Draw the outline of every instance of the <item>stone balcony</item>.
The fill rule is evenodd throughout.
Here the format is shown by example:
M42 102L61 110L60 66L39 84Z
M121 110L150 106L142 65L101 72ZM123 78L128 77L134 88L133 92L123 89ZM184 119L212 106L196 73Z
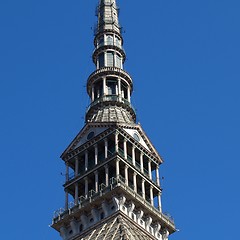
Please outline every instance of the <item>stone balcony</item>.
M136 193L130 186L126 185L123 176L119 176L116 178L111 178L109 186L106 186L103 184L100 185L99 192L95 192L94 190L90 190L88 196L80 196L77 204L69 203L68 209L62 208L55 211L52 221L52 227L56 226L60 224L70 217L75 217L81 210L85 211L86 208L91 208L96 205L96 201L103 201L106 197L110 195L112 196L120 194L120 195L125 194L127 198L135 203L137 202L141 207L146 214L151 216L155 221L158 220L160 221L162 225L167 226L171 229L171 233L175 231L175 225L173 219L167 215L159 211L156 207L152 206L148 200L143 198L140 194Z

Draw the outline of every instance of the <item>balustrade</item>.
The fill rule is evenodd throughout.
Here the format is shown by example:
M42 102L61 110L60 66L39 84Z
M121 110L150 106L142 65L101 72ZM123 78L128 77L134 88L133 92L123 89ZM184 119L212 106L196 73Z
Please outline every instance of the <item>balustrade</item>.
M121 187L122 187L130 194L136 199L143 203L145 207L146 207L153 211L160 216L163 220L167 222L174 227L174 221L171 216L167 215L164 214L160 211L154 206L151 205L151 200L147 196L145 200L141 195L141 193L136 193L132 188L132 187L125 184L125 178L119 174L118 178L112 177L110 180L110 185L108 186L103 185L105 184L100 184L99 187L99 192L97 192L92 189L90 190L86 196L80 196L78 199L79 208L83 207L94 199L107 193L116 187L119 187L119 183ZM68 209L64 208L60 208L60 209L55 211L54 214L53 219L53 223L56 223L66 216L72 213L73 209L77 206L73 204L75 203L69 203L68 205ZM159 205L161 204L160 202Z

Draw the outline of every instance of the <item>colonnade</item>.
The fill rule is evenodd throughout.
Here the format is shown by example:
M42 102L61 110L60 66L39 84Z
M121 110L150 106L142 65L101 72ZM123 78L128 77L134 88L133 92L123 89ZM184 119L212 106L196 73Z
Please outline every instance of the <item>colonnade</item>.
M144 169L144 161L146 167L146 164L143 151L140 151L137 156L139 157L138 162L140 162L140 168L137 165L136 152L136 148L133 144L129 145L126 138L119 138L119 134L118 131L112 139L111 145L114 140L115 152L119 152L121 146L123 153L123 158L126 162L121 160L117 157L114 161L115 161L115 173L111 172L111 177L114 176L117 180L123 178L124 184L129 187L130 187L137 193L145 200L149 201L152 206L156 205L156 200L154 201L157 197L158 208L161 212L161 192L158 188L154 188L152 172L152 170L155 170L156 185L160 188L159 173L159 166L155 163L156 167L152 168L152 160L147 157L148 163L147 162L148 169L146 175L146 169ZM73 196L75 204L78 204L79 199L79 195L83 196L88 199L89 190L94 190L97 194L100 190L99 185L103 183L108 188L110 179L109 172L109 164L105 164L104 167L94 171L92 175L88 175L81 180L81 184L79 181L74 183L74 194ZM80 161L84 164L84 172L88 173L89 169L89 149L84 151L84 154L80 157L75 157L74 174L75 178L79 176L79 171ZM91 159L94 163L95 166L99 164L99 144L95 144L92 149L92 152L94 152L94 159ZM109 156L109 139L107 136L104 140L104 157L106 160ZM69 167L66 163L66 182L70 181L69 180ZM68 207L68 192L66 191L65 205L65 209L69 208ZM128 152L131 152L131 163L129 165L129 159ZM84 186L84 191L79 192L80 185ZM91 185L91 189L89 189L89 182L90 178L93 183ZM99 175L101 171L101 183L99 180ZM139 172L134 168L134 167L138 167ZM111 169L113 169L113 165L111 164ZM148 184L147 187L147 192L146 189L146 184ZM139 174L140 171L143 175ZM84 159L83 163L81 159ZM101 145L102 150L103 145ZM134 166L132 168L131 164Z
M98 81L96 83L92 84L91 93L91 101L93 102L98 98L109 95L107 87L107 79L105 76ZM129 84L126 83L126 91L127 89L126 96L125 96L122 84L122 79L120 78L116 78L116 82L115 89L116 94L113 94L119 97L119 99L120 101L122 97L123 98L127 99L128 102L130 102L131 93ZM101 91L101 85L102 83L102 94ZM95 93L97 96L98 97L95 97ZM110 95L112 95L111 93ZM96 93L97 91L97 94Z
M156 195L156 193L154 197L154 191L154 186L139 175L138 175L136 171L133 171L131 177L133 178L131 179L133 184L132 189L133 187L134 192L138 193L141 195L144 200L148 200L147 197L149 197L150 202L149 202L153 207L154 205L154 198ZM121 176L120 173L120 159L116 159L116 178L121 180L121 177L125 177L124 178L123 180L126 186L130 187L129 170L129 166L126 164L122 162L124 165L124 176ZM155 191L157 191L157 208L158 208L160 212L162 210L161 203L161 191L157 190L156 189ZM149 192L146 192L146 186L147 182L149 185ZM139 188L141 190L140 193L139 192Z

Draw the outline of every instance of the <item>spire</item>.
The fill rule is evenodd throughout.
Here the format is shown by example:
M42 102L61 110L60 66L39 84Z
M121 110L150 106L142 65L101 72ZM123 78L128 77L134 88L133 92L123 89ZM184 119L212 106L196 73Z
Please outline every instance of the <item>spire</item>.
M60 234L63 240L122 240L140 240L144 239L153 240L168 240L168 235L176 231L174 221L168 216L162 213L161 195L162 191L160 183L159 166L163 161L139 124L136 124L136 115L131 103L131 97L133 89L133 82L130 75L124 69L125 53L122 46L123 41L118 20L118 11L115 0L100 0L97 10L98 20L94 42L95 48L92 56L96 69L89 77L87 81L87 92L91 100L90 104L86 112L86 124L63 153L61 157L66 167L64 188L65 194L65 207L55 211L52 225Z
M119 9L116 4L116 0L101 0L97 8L97 14L98 19L97 26L95 30L95 40L94 38L95 51L93 55L93 60L97 68L97 69L106 66L112 66L117 67L123 69L123 65L126 57L125 53L122 47L123 41L121 34L121 30L118 17ZM103 54L99 54L100 49L102 53L107 52L107 58L103 59ZM113 57L112 59L110 53L110 49L115 52L111 52ZM106 46L103 48L101 47Z
M119 33L120 35L120 29L119 22L118 18L119 8L118 8L115 0L100 0L99 5L97 10L98 22L97 31L98 33L103 32L105 31L103 30L111 30Z
M117 122L134 123L136 119L136 115L131 103L131 96L133 89L133 83L129 74L124 69L124 64L126 56L122 46L123 44L123 39L121 35L121 29L119 24L118 15L119 11L115 0L100 0L97 10L98 23L95 32L95 37L94 41L95 49L92 58L97 70L89 76L87 83L87 90L88 94L91 99L91 103L86 114L86 122Z

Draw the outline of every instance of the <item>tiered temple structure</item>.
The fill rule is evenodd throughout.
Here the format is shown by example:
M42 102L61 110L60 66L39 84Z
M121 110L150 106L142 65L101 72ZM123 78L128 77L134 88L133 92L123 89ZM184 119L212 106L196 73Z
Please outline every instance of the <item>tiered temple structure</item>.
M51 226L59 232L63 240L133 240L137 239L148 240L167 240L169 235L176 231L173 220L162 212L161 198L162 190L160 185L159 168L163 161L158 153L151 143L140 125L136 123L136 113L131 104L131 96L133 89L133 82L131 76L122 68L126 57L123 47L123 40L118 18L119 11L115 0L100 0L97 10L98 22L94 40L95 50L92 57L97 69L89 77L87 81L87 92L91 99L91 103L86 113L86 124L61 156L66 166L66 180L64 185L65 197L65 207L55 211Z

